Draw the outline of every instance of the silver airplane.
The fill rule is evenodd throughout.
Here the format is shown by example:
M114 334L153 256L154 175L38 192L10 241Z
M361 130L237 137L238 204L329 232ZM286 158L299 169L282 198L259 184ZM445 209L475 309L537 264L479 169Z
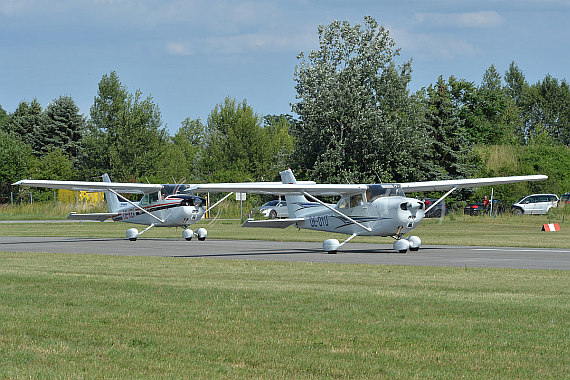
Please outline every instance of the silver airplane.
M345 244L356 236L390 236L394 238L393 248L399 252L418 251L421 245L421 239L417 236L403 237L419 225L427 211L435 206L455 190L461 188L506 184L527 181L543 181L549 177L542 175L535 175L451 180L384 184L335 184L297 183L291 169L280 172L282 183L246 183L204 184L192 186L191 190L198 192L210 191L227 192L227 191L266 194L285 195L289 214L289 219L269 220L247 220L242 226L247 227L285 228L294 225L299 228L342 233L350 236L341 243L336 239L328 239L323 242L323 250L329 253L335 253ZM446 191L448 192L435 202L426 211L424 201L406 196L404 192ZM335 204L328 204L318 199L317 195L332 196L340 196L340 200Z

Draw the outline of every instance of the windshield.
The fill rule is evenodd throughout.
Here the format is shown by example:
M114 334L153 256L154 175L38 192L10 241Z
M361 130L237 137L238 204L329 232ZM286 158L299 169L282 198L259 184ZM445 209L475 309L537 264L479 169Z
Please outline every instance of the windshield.
M163 187L162 192L163 196L166 196L176 194L187 194L186 190L191 187L189 186L191 185L181 184L164 184Z
M366 190L366 194L367 202L371 202L378 198L382 197L399 196L405 196L405 195L399 184L376 184L374 185L368 185L368 189Z
M279 201L277 200L272 200L274 201L270 201L264 204L262 207L265 206L275 206L277 205Z

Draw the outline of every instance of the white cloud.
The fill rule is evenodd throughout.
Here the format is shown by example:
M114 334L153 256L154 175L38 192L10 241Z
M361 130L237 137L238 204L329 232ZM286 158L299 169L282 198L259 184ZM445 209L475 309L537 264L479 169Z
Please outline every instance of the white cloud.
M189 43L182 42L178 42L168 41L170 42L166 42L165 51L166 49L167 54L175 56L189 56L194 55L194 52L191 47Z
M478 12L450 13L418 13L415 15L415 19L419 24L432 26L445 27L472 28L482 29L499 27L502 24L504 20L502 16L495 11L480 11Z

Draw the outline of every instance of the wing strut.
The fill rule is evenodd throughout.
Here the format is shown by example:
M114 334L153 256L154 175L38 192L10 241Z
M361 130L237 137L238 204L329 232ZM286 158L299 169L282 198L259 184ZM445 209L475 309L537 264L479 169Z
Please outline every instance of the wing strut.
M425 214L444 199L459 187L457 185L450 190L443 196L440 198L435 202L426 210L425 209Z
M326 204L310 194L306 192L303 192L304 195L309 198L315 201L329 209L334 212L347 219L358 226L369 232L372 232L372 229L363 225L345 214L330 206Z
M121 196L115 191L112 189L107 189L107 190L121 198L122 198L128 203L147 214L156 219L160 222L163 223L165 223L165 221L161 219L156 216L138 205L131 201Z

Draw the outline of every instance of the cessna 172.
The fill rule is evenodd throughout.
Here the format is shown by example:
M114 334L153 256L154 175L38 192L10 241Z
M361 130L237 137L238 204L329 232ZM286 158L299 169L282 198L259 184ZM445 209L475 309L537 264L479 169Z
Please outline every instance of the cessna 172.
M282 183L222 184L205 184L192 187L193 191L243 192L285 195L289 214L289 219L256 221L248 219L242 226L247 227L262 227L285 228L291 225L307 229L343 233L351 236L341 243L336 238L323 241L323 250L329 253L335 253L345 244L356 236L392 236L395 240L393 248L399 252L416 251L421 247L421 239L416 236L402 237L417 227L426 213L425 203L415 198L405 197L404 190L411 192L436 191L450 190L429 208L433 207L458 188L475 187L504 184L526 181L539 181L546 180L548 176L538 175L435 181L405 183L381 184L317 184L313 183L303 184L297 182L291 170L281 171ZM337 204L327 204L315 197L317 195L331 195L342 196Z
M171 185L132 183L122 183L112 182L107 174L103 174L103 182L68 181L34 180L21 180L12 185L18 185L79 191L96 192L104 191L107 202L108 213L90 213L86 214L70 213L68 219L80 220L103 221L109 219L117 221L145 225L149 226L140 232L135 228L127 229L126 236L129 240L134 241L143 233L153 227L183 227L183 239L190 240L195 236L202 241L206 239L207 229L200 228L193 232L188 226L199 221L206 211L206 202L204 198L186 193L190 185L181 184ZM140 202L133 202L123 197L118 193L133 193L144 194Z
M73 212L69 214L68 219L79 220L104 221L108 219L119 222L124 222L149 226L140 232L135 228L127 229L126 236L129 240L134 241L142 234L153 227L183 227L182 237L189 241L195 236L201 241L205 240L207 236L207 230L202 227L193 232L188 226L198 222L206 212L212 209L232 194L230 193L208 208L206 200L202 197L191 194L191 189L197 185L179 184L159 184L125 183L111 182L109 174L102 174L103 182L71 181L39 180L20 180L12 185L17 185L91 192L105 192L108 209L108 213L95 213L79 214ZM140 202L133 202L123 197L118 193L133 193L144 194ZM314 184L314 182L306 181L305 184ZM254 185L255 183L248 183L248 185Z

